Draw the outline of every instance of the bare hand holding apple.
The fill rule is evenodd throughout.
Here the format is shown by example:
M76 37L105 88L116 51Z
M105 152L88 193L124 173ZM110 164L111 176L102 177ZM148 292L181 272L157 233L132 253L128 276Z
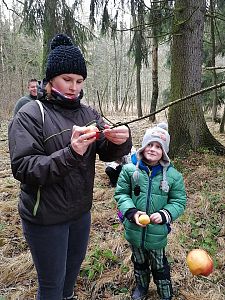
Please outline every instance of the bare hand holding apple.
M148 225L150 223L150 219L148 215L146 214L142 214L144 215L140 215L139 218L139 223L143 225Z
M100 135L100 131L99 130L96 126L92 125L90 125L86 127L86 129L85 133L90 133L95 132L96 139L99 139Z
M79 155L83 155L86 152L89 145L96 141L96 130L98 130L98 128L94 126L93 127L97 128L94 131L92 127L91 131L88 127L81 127L74 125L73 128L71 139L71 146L75 152L79 154Z
M206 251L202 249L192 249L188 254L186 259L190 272L194 275L200 275L207 276L212 273L213 269L213 261L212 259Z
M134 216L134 221L135 219L136 224L142 227L146 227L146 224L147 226L150 222L150 219L148 215L147 216L146 212L141 211L137 211Z

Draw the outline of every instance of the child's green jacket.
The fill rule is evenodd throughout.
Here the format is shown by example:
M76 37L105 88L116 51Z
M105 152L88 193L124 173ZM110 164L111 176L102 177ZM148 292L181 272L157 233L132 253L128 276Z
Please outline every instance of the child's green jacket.
M167 181L169 185L169 192L167 193L161 189L161 183L163 178L161 165L153 167L151 171L142 162L140 165L138 171L138 179L133 175L136 170L135 164L132 163L124 165L119 177L114 197L118 204L118 208L122 215L125 216L126 212L131 208L135 208L141 211L145 211L149 215L162 209L167 211L174 222L184 211L186 204L186 193L182 175L171 165L167 168L166 175ZM123 224L125 228L125 239L131 244L139 248L143 247L146 249L157 249L164 248L167 243L167 236L170 231L170 226L168 223L164 224L150 224L143 228L137 225L133 222L124 217ZM140 185L140 194L135 197L134 190L136 185Z

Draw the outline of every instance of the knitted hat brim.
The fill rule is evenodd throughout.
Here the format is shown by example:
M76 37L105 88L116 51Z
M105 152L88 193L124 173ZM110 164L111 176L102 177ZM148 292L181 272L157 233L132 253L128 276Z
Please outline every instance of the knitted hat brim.
M161 139L155 138L156 139L152 139L151 142L157 142L161 145L162 151L162 159L160 160L160 164L163 166L169 166L170 162L170 159L163 146L161 142ZM137 150L136 154L138 159L139 160L143 158L143 154L142 153L147 146L148 144L144 146L143 146Z

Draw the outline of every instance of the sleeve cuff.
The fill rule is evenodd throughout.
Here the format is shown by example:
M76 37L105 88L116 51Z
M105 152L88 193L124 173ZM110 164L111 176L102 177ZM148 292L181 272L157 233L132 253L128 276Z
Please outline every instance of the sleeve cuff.
M134 222L134 216L135 214L138 210L135 208L131 208L127 210L125 214L125 216L130 222Z
M69 152L70 153L72 157L77 159L78 157L82 158L83 156L75 152L72 147L70 143L68 146Z
M169 214L168 210L164 209L162 210L160 210L159 213L160 214L162 218L162 223L160 224L170 224L172 222L172 218L170 212Z

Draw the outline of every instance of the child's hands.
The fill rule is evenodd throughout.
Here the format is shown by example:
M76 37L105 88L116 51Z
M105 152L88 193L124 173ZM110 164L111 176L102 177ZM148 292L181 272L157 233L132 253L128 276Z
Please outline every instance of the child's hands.
M141 227L145 227L148 225L144 225L139 222L139 219L140 215L146 215L146 212L141 211L137 211L134 215L134 217L133 217L135 221L136 224Z
M160 214L156 212L157 213L154 213L150 215L150 221L153 223L158 224L162 223L162 218Z
M160 214L156 212L157 213L154 213L150 215L150 219L151 223L160 224L162 223L162 218ZM148 225L144 225L139 222L139 219L140 215L144 215L147 213L142 211L137 211L134 215L134 219L136 224L142 227L146 227Z

